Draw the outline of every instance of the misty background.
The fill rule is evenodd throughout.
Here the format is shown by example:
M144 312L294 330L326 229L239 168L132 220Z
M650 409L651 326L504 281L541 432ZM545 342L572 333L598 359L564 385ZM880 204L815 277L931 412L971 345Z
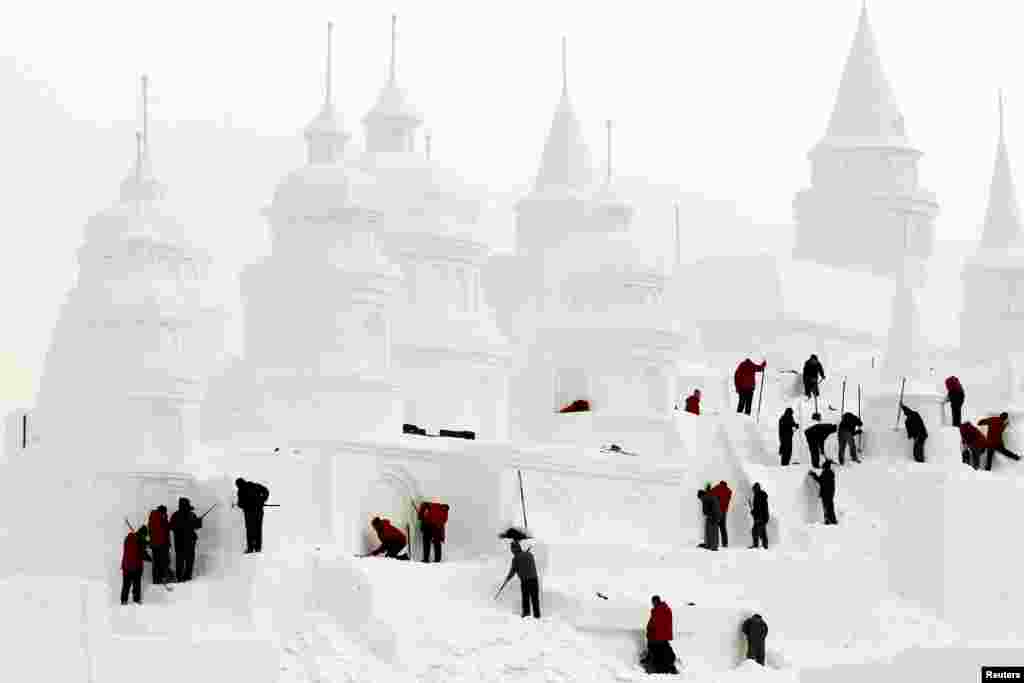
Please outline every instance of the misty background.
M362 119L387 76L392 11L398 18L398 81L432 133L432 157L479 187L488 204L481 231L496 250L512 248L513 204L532 183L560 89L560 38L568 36L568 87L597 167L605 160L604 119L614 120L613 167L623 191L638 207L633 233L654 254L672 254L674 202L680 203L684 263L712 254L767 251L786 256L793 242L791 199L810 179L806 154L824 133L860 12L860 0L725 1L716 3L448 2L131 3L98 1L87 3L24 2L0 10L0 227L0 334L0 414L32 404L58 308L77 277L76 253L87 217L115 202L119 183L132 166L140 108L138 76L151 77L151 155L157 177L168 186L168 200L195 243L213 252L215 288L234 316L227 335L233 353L242 351L237 275L243 266L268 254L267 224L261 214L281 177L304 162L303 129L323 101L326 21L334 20L334 98L354 145L362 146ZM1004 88L1010 162L1019 159L1019 69L1024 59L1017 3L983 0L970 4L875 0L868 5L884 68L904 114L910 141L925 153L920 165L922 186L936 192L941 208L922 319L923 330L934 345L957 345L961 262L975 247L983 220L997 136L996 90Z

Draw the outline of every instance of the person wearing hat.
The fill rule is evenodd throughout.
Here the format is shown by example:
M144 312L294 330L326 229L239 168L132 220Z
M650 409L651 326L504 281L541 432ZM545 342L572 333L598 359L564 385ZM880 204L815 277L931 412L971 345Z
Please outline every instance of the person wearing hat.
M245 553L262 552L262 527L264 511L264 506L269 496L269 490L264 486L256 482L249 482L240 477L235 480L237 491L237 506L243 510L246 532L247 547Z
M534 557L532 552L523 551L519 541L513 540L510 547L513 557L509 572L505 580L506 584L515 575L519 576L522 600L522 617L525 618L531 615L531 606L533 617L540 619L539 592L539 577Z
M123 541L123 551L121 564L122 576L122 586L120 596L121 605L127 605L130 588L134 604L141 604L141 584L145 561L152 561L152 557L148 554L147 549L149 534L147 527L143 525L136 530L129 532Z
M175 563L177 582L191 581L194 564L195 554L195 548L198 537L196 530L202 526L202 521L195 513L189 499L182 497L179 501L178 510L171 516L170 525L174 538Z
M827 459L823 463L822 471L820 475L812 470L809 474L819 485L820 489L819 493L822 501L824 516L824 524L829 525L834 525L838 523L835 514L834 500L835 492L835 474L832 468L832 461Z
M170 559L170 531L166 505L160 505L149 513L148 526L151 537L151 544L153 559L153 584L165 583L169 579Z

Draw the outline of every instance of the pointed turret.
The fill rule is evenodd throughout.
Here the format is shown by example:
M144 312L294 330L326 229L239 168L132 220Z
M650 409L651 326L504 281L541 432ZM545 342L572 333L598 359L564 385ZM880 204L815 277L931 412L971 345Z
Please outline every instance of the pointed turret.
M397 86L396 71L396 45L397 39L396 28L397 16L392 14L391 51L388 80L382 89L374 106L363 118L367 133L367 150L372 153L385 152L412 151L415 132L422 122L421 116L408 102L404 92Z
M563 37L562 44L562 92L545 145L540 166L536 180L535 190L539 192L555 189L578 191L585 189L592 182L592 170L589 152L584 142L580 125L569 99L567 84L566 43Z
M981 244L982 248L1007 248L1021 235L1020 213L1005 140L1002 95L1000 94L998 103L999 117L999 131L996 155L990 188Z
M888 81L885 77L873 32L871 28L865 3L862 8L856 34L846 62L837 97L826 135L826 140L839 141L906 143L904 121Z
M332 41L333 23L328 21L327 32L327 51L325 77L325 99L321 111L303 131L308 147L307 163L332 163L339 160L349 136L343 129L342 122L335 109L332 96Z
M136 134L136 150L135 161L132 171L122 181L120 189L120 200L125 201L142 201L163 199L166 193L166 188L155 177L153 173L149 149L148 87L149 83L148 76L142 74L141 79L142 118L142 130Z

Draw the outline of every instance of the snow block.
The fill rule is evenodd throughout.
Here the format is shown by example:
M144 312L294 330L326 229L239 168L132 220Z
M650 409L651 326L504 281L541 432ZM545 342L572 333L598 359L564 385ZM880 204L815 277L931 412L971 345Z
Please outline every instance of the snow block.
M128 681L138 679L140 672L145 672L145 680L155 683L179 683L186 680L199 681L245 681L255 683L277 683L280 673L278 649L273 641L264 636L240 633L225 633L216 638L114 637L104 649L103 655L97 663L98 681Z

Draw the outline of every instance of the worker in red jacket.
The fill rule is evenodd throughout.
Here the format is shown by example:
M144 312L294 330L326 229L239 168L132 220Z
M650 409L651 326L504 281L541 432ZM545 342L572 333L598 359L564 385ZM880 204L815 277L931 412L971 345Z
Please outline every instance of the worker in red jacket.
M673 629L672 612L668 604L656 595L651 598L652 607L646 631L648 645L646 667L647 673L654 674L679 674L675 664L676 656L669 642L673 639Z
M169 578L170 556L170 527L166 505L161 505L151 511L148 520L148 526L150 533L150 542L153 557L152 568L154 584L166 583Z
M430 550L432 545L434 550L435 562L441 562L441 547L445 539L445 527L448 520L449 505L436 502L425 502L421 503L418 513L423 544L423 562L427 564L430 560Z
M965 392L959 380L956 376L951 376L945 379L945 385L947 392L947 396L946 400L951 404L952 425L960 427L962 419L962 409L965 398Z
M128 600L129 587L131 590L133 602L141 605L141 582L145 561L153 561L147 550L148 539L148 528L143 524L138 530L130 532L124 539L121 564L122 576L122 585L120 599L122 605L126 605Z
M988 425L988 432L986 440L987 454L987 460L986 471L991 471L994 452L998 452L1005 456L1017 461L1021 460L1020 456L1008 450L1003 443L1003 435L1009 418L1008 413L1004 412L998 416L994 416L979 420L978 425Z
M406 535L400 530L392 525L389 520L376 517L371 521L371 525L377 534L381 544L377 549L371 552L368 556L375 556L385 552L385 557L408 560L410 556L406 553L398 555L407 545Z
M756 385L756 373L765 371L766 365L764 359L760 365L755 364L748 358L747 358L737 366L734 376L734 382L737 393L739 397L737 412L750 415L752 406L753 396Z
M728 547L728 537L726 519L729 505L732 496L732 492L725 481L720 481L716 486L710 489L710 493L716 497L719 503L720 513L718 520L718 526L722 548Z
M986 446L987 440L984 434L975 426L970 421L960 423L959 428L964 449L963 452L963 463L971 465L976 471L980 466L980 457Z
M685 399L685 412L686 412L696 415L700 415L700 407L701 393L700 389L694 389L693 393Z

